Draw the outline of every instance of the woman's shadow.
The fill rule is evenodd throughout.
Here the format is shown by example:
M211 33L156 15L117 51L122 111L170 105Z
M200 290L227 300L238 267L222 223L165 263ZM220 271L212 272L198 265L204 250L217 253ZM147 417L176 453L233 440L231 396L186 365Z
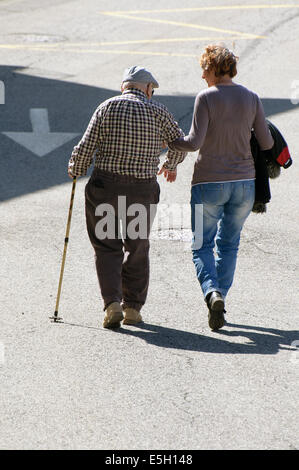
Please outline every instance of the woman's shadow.
M142 339L148 343L159 347L183 350L213 353L238 354L275 354L280 350L295 351L299 344L299 331L290 331L254 326L226 323L224 328L216 332L211 332L211 336L207 336L195 333L147 323L141 323L131 328L120 328L116 331L121 334L133 336ZM234 338L235 342L229 341L229 338ZM240 342L235 341L240 336Z
M180 350L204 352L210 353L239 354L276 354L279 350L298 351L299 345L299 331L287 330L282 330L257 326L245 325L230 323L226 323L223 329L214 332L210 332L210 336L142 322L132 327L122 327L110 330L109 331L142 339L149 344L160 347ZM102 328L62 321L62 324L95 330L102 330ZM240 341L236 341L235 338L240 338Z

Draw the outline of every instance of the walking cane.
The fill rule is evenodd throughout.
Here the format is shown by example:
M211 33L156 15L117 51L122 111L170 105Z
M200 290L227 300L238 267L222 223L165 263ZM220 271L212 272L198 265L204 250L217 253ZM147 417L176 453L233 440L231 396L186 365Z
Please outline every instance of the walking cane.
M69 235L71 223L72 211L76 185L76 177L73 177L73 181L72 188L70 203L68 217L66 231L64 243L64 248L61 266L59 282L57 294L55 311L53 316L49 318L55 322L58 322L62 320L62 317L58 317L58 311L61 292L62 283L65 263L67 248L69 239Z

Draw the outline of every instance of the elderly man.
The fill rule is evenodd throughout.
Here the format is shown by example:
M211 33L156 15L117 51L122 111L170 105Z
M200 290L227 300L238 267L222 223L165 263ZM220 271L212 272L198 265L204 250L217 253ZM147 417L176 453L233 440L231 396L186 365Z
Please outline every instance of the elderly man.
M139 66L133 66L125 71L121 87L122 94L106 100L95 111L84 135L73 151L69 163L69 173L71 177L84 175L91 164L95 153L95 163L93 173L85 188L87 230L95 252L96 267L100 288L104 303L105 318L103 324L104 328L118 328L122 319L124 324L135 324L142 321L140 311L146 300L149 282L149 234L159 197L160 189L156 178L162 146L184 135L172 116L164 105L151 100L155 88L160 86L149 71ZM186 156L185 152L169 150L164 165L160 171L170 183L176 179L176 167ZM134 222L134 215L138 211L144 215ZM139 233L131 229L139 225Z

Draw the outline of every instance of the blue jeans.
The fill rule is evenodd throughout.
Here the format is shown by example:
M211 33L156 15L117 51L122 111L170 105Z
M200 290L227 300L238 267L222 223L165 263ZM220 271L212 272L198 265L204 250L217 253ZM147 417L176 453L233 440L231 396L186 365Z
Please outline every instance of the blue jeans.
M213 291L219 291L225 297L232 284L236 265L241 230L245 221L252 209L255 197L255 180L244 180L234 182L212 183L198 184L192 187L191 194L191 218L193 237L192 253L197 276L201 286L204 296ZM213 255L216 241L216 256Z

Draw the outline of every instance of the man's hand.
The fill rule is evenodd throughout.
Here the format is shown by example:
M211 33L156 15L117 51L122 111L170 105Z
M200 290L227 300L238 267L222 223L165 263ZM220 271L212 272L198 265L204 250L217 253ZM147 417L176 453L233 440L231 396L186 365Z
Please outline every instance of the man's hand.
M168 182L174 182L176 179L177 174L177 170L169 170L163 166L162 167L158 173L158 175L163 174L167 181Z
M68 174L71 179L75 178L74 177L72 174L71 170L72 169L68 168Z

